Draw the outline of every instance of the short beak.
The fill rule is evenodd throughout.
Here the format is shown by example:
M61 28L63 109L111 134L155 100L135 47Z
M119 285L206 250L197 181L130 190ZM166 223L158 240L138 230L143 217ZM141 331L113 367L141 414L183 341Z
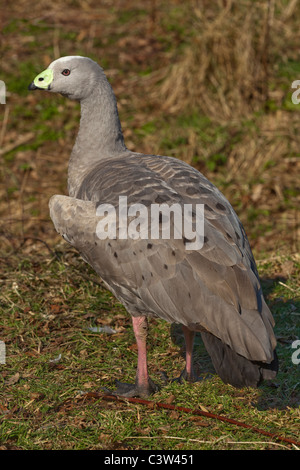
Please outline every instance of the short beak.
M28 90L34 90L39 88L33 83L35 82L31 82L28 87Z
M53 79L53 71L50 69L46 69L38 75L37 75L33 81L28 87L29 90L34 90L38 89L45 90L50 90L50 84L52 83Z

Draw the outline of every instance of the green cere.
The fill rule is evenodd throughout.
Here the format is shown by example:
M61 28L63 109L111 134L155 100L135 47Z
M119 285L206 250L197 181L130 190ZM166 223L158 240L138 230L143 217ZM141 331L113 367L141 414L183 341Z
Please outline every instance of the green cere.
M53 79L53 72L51 69L47 69L45 70L35 77L34 82L35 86L39 88L46 89L48 88Z

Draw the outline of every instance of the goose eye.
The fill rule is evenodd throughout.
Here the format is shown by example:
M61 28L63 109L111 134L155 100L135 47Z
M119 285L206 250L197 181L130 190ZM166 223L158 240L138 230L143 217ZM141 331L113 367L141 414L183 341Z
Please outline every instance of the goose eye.
M69 69L64 69L62 72L63 75L66 76L70 75L70 73L71 73Z

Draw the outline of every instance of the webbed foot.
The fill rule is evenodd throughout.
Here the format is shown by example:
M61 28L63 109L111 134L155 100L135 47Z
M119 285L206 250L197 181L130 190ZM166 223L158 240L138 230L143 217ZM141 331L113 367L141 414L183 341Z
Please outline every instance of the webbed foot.
M112 394L115 395L129 398L134 397L147 397L159 390L159 386L157 385L149 378L148 383L141 385L138 384L136 380L134 384L124 383L117 380L115 381L117 388Z
M180 376L172 380L172 382L175 382L182 383L185 381L192 383L196 382L201 380L201 378L197 376L194 372L188 373L185 367L184 370L181 372Z

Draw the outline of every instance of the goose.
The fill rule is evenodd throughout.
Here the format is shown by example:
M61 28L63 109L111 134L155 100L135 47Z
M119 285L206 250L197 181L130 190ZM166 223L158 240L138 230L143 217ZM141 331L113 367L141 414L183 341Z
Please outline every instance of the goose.
M56 230L67 242L77 249L84 260L89 263L115 297L121 302L131 316L138 352L135 380L131 385L117 380L115 394L126 397L144 397L156 392L159 388L150 377L147 361L148 318L156 317L181 326L185 341L185 366L178 380L192 382L198 380L193 367L193 349L195 333L199 331L216 372L224 383L238 387L257 387L265 380L273 380L278 371L273 317L265 301L255 261L244 229L236 213L224 195L198 170L185 162L173 157L137 153L129 150L125 144L119 117L116 98L102 67L88 57L66 56L53 61L48 68L37 75L28 88L56 93L80 102L81 112L79 131L69 160L68 171L68 195L53 195L49 201L50 215Z

